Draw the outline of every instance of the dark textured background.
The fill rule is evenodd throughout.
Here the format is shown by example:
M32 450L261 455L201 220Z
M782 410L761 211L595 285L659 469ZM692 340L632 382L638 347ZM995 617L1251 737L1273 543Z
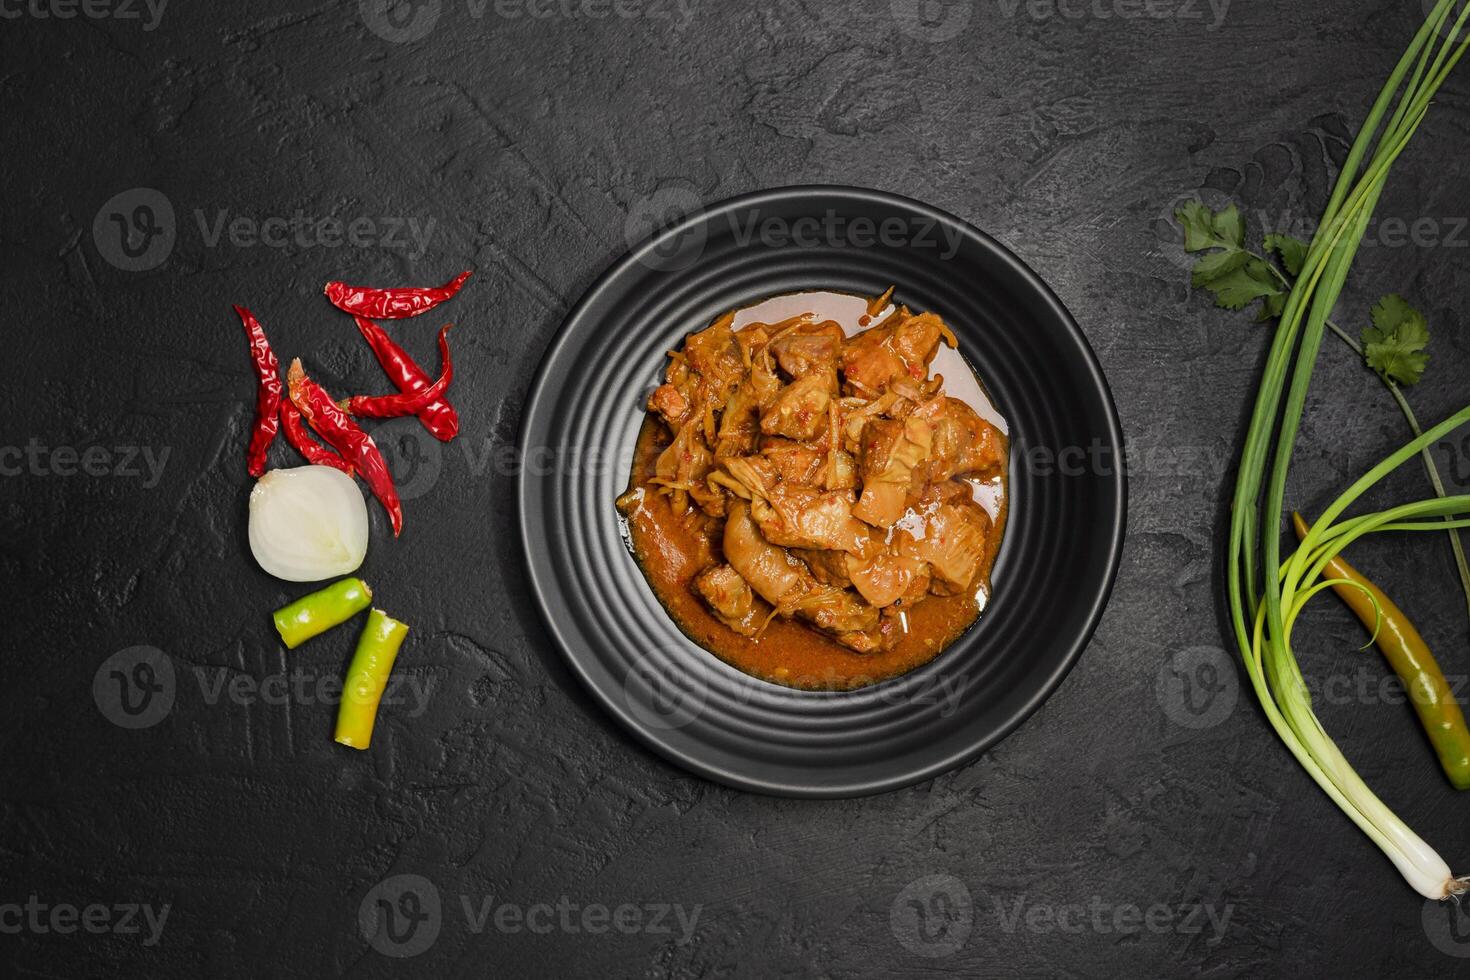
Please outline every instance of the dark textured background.
M397 44L372 3L175 4L160 18L42 18L6 3L0 30L0 112L5 134L0 315L8 350L0 429L7 469L0 486L7 642L0 718L0 903L170 905L162 935L0 931L0 960L12 976L381 975L398 966L440 976L1421 976L1465 967L1470 923L1457 941L1292 761L1229 672L1205 728L1184 710L1170 665L1194 665L1222 643L1217 554L1226 472L1267 333L1191 293L1167 215L1184 196L1242 201L1254 226L1302 227L1317 211L1346 140L1418 21L1418 2L1228 3L1220 20L1204 3L1104 6L935 5L939 23L918 27L901 1L820 2L631 4L622 16L505 17L506 8L443 0L424 37ZM567 308L660 203L801 182L847 182L901 192L949 210L1004 240L1051 283L1089 334L1112 383L1132 453L1130 541L1111 607L1081 663L1043 710L976 764L910 789L860 801L800 802L745 795L683 775L630 742L575 687L532 609L523 583L509 473L495 454L513 443L528 379ZM254 307L282 355L305 354L340 389L381 386L377 365L318 294L324 280L436 281L466 266L479 271L454 308L463 435L442 451L396 426L395 461L411 487L402 541L377 530L363 575L414 631L399 668L431 691L426 711L385 710L372 750L358 755L331 744L332 706L298 694L277 705L210 693L221 679L340 674L356 630L339 630L286 655L264 612L301 591L262 575L245 550L243 460L254 384L231 302ZM1470 84L1462 73L1443 92L1379 210L1422 229L1416 246L1377 225L1338 313L1355 330L1380 292L1401 289L1430 314L1435 362L1412 402L1435 420L1467 400L1463 296ZM1364 777L1461 871L1470 866L1466 800L1449 791L1355 624L1325 602L1303 653L1309 675L1338 685L1320 712ZM1406 436L1392 403L1343 348L1329 341L1303 433L1292 500L1310 508ZM1466 620L1439 535L1356 551L1418 617L1451 675L1470 673ZM472 930L460 898L479 903L701 906L693 933ZM438 941L413 960L392 961L370 947L356 920L371 887L395 874L423 875L443 898ZM91 689L106 658L138 643L165 650L177 672L175 703L158 725L127 731L106 720ZM220 216L257 221L309 217L434 222L425 252L388 243L275 247L209 236ZM112 196L142 186L168 198L176 240L165 261L147 272L116 268L92 223ZM1440 449L1450 484L1470 487L1470 441ZM164 462L159 479L129 475L120 447L142 447ZM1113 914L1157 906L1154 928L1113 929ZM1423 474L1407 468L1390 491L1422 497ZM432 361L430 329L395 330ZM1193 906L1229 919L1221 937ZM89 475L67 461L95 445Z

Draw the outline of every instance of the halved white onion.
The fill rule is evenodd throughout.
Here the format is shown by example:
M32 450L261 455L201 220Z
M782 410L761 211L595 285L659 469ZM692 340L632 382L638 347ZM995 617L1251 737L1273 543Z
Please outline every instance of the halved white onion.
M352 477L328 465L312 465L268 471L258 480L250 495L248 534L252 554L264 571L285 581L312 582L347 574L359 568L365 556L369 535L369 520L363 495Z

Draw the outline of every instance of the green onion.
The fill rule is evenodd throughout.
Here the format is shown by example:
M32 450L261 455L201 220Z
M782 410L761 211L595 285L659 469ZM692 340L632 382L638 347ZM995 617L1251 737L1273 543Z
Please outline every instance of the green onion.
M1425 117L1431 99L1465 52L1470 39L1461 40L1470 6L1449 25L1448 16L1460 0L1439 0L1382 88L1350 151L1281 316L1244 440L1231 512L1227 577L1232 624L1252 685L1272 726L1308 773L1389 858L1417 891L1429 898L1446 899L1470 890L1470 879L1454 877L1445 861L1377 798L1348 763L1316 717L1290 640L1297 617L1306 602L1333 583L1317 581L1328 560L1363 535L1390 530L1424 530L1428 525L1417 518L1454 518L1470 513L1470 496L1437 497L1334 523L1365 492L1408 459L1470 420L1469 406L1385 459L1339 497L1308 532L1297 551L1283 562L1281 553L1287 477L1312 375L1327 324L1391 168Z

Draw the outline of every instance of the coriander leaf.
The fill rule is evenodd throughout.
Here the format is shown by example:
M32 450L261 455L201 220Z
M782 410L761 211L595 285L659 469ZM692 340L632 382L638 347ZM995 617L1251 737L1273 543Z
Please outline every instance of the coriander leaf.
M1185 234L1184 249L1191 252L1218 246L1213 226L1213 214L1209 208L1197 201L1190 201L1180 206L1175 213L1176 219L1183 228Z
M1218 306L1229 309L1241 309L1257 299L1262 300L1262 308L1257 319L1262 321L1280 316L1285 303L1286 292L1273 266L1243 247L1245 232L1243 217L1233 202L1219 213L1198 202L1187 202L1175 212L1185 234L1185 250L1191 252L1209 251L1196 260L1191 276L1192 286L1211 290Z
M1273 305L1278 302L1284 304L1284 294L1270 267L1261 259L1247 256L1247 261L1239 264L1231 271L1202 284L1215 294L1217 306L1228 309L1240 309L1257 299L1263 299L1266 303L1260 319L1266 319Z
M1307 243L1288 235L1277 233L1265 235L1264 246L1268 253L1273 252L1280 256L1283 265L1289 275L1295 277L1300 274L1308 249Z
M1239 249L1244 245L1244 228L1240 213L1233 203L1219 213L1214 213L1208 206L1196 201L1188 201L1176 209L1175 216L1185 233L1184 249L1193 252L1212 248Z
M1367 365L1386 379L1405 385L1415 384L1421 379L1430 355L1423 352L1429 341L1429 333L1425 317L1398 294L1387 294L1372 309L1373 326L1363 329L1362 337Z
M1257 316L1257 321L1262 322L1279 318L1284 311L1287 295L1285 291L1279 291L1263 298L1261 309Z
M1192 273L1192 284L1197 287L1209 287L1214 280L1233 272L1246 264L1250 257L1247 252L1236 250L1210 252L1197 260Z
M1222 211L1215 214L1212 223L1214 232L1219 240L1237 248L1243 247L1244 241L1244 227L1241 215L1235 204L1231 203Z

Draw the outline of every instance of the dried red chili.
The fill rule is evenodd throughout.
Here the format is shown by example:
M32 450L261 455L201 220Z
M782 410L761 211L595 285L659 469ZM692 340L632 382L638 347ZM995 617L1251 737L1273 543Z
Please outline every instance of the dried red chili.
M288 372L287 383L290 398L310 426L330 445L351 463L356 473L366 481L370 489L387 511L395 536L400 533L402 525L402 507L387 464L372 438L341 410L324 389L306 375L299 358L293 361Z
M309 463L332 466L352 476L353 472L352 465L336 453L317 443L306 430L301 413L292 401L286 399L280 403L280 414L283 430L287 440Z
M340 281L328 282L324 288L325 296L336 306L346 312L381 319L395 319L411 317L425 313L454 296L472 273L468 270L443 285L435 287L377 288L350 286Z
M364 316L356 315L354 319L362 335L392 383L403 393L416 392L431 386L430 377L378 324ZM444 398L437 398L415 414L428 431L439 440L448 442L457 434L459 421L456 410ZM441 358L448 364L447 342L441 330L440 339Z
M440 331L439 344L443 366L440 379L430 386L389 395L375 396L356 395L338 402L339 407L350 414L361 417L392 418L418 414L432 403L441 399L453 379L453 366L447 343L447 332L451 326L446 324Z
M278 361L270 347L261 324L248 309L236 304L235 309L245 327L258 380L255 423L247 452L248 473L255 478L263 475L267 467L267 452L275 437L278 425L278 407L281 401L282 387L278 370Z

